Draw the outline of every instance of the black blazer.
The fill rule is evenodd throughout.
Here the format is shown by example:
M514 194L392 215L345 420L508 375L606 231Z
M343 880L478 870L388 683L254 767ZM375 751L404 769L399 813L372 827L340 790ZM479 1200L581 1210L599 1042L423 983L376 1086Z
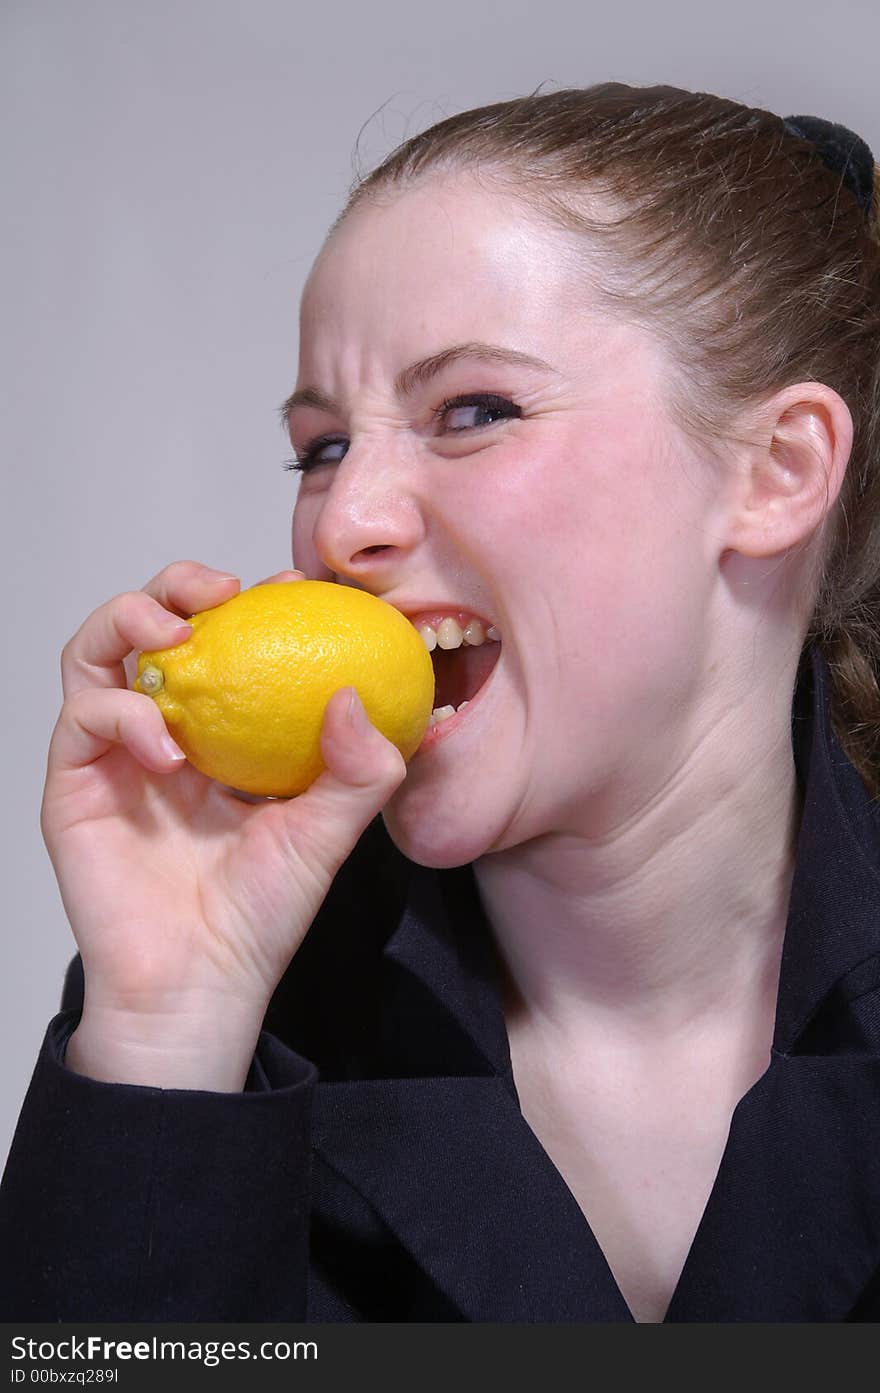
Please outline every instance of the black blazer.
M51 1321L342 1321L627 1322L632 1318L580 1206L520 1113L492 951L470 867L440 872L413 865L397 852L378 818L359 841L271 1002L245 1091L237 1095L97 1083L65 1069L63 1051L81 1010L82 975L78 957L68 971L61 1012L48 1026L0 1188L0 1319ZM880 811L839 746L830 721L827 666L815 648L801 666L793 709L793 742L804 809L785 941L772 1062L737 1106L718 1175L666 1318L674 1322L830 1322L880 1319Z

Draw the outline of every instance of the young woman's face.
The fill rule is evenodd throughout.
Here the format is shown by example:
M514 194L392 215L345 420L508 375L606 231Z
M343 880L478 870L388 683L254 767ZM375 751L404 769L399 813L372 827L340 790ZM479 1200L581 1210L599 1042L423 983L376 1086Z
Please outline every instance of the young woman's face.
M645 332L591 310L573 252L574 241L465 177L433 179L351 215L331 239L313 267L302 301L298 390L312 389L326 401L291 408L291 439L300 458L321 437L301 484L293 517L293 561L307 576L361 587L413 616L426 611L470 611L495 625L502 639L491 675L467 708L410 761L406 779L383 814L398 848L422 865L452 866L555 830L601 836L656 790L697 682L718 555L712 548L713 493L709 471L691 454L665 414L662 352ZM517 362L449 351L476 344L522 358ZM405 372L428 359L430 371Z

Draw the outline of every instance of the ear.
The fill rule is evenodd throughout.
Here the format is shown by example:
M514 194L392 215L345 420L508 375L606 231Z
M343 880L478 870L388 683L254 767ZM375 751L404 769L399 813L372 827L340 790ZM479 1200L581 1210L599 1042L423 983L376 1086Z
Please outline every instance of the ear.
M781 391L763 405L750 432L751 442L743 458L733 514L729 518L726 541L731 549L748 557L770 557L807 542L833 507L842 485L852 446L853 430L851 412L839 394L822 383L804 382Z

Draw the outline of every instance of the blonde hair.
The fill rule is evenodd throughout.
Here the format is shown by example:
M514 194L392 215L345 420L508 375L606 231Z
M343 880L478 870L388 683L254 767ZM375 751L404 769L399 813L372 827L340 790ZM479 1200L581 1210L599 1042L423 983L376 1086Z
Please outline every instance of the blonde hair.
M872 209L867 219L851 188L823 162L815 145L788 130L779 115L710 94L671 87L604 83L585 88L538 93L456 114L405 141L368 175L356 177L334 229L358 204L430 172L471 169L501 181L505 191L563 227L583 234L602 272L596 295L663 338L676 369L670 388L670 411L683 430L724 450L743 411L801 380L823 382L839 393L852 415L855 439L841 492L825 521L813 579L813 607L802 649L818 642L829 665L833 727L873 799L880 799L880 201L880 169L876 165ZM611 216L589 216L586 208L611 209Z

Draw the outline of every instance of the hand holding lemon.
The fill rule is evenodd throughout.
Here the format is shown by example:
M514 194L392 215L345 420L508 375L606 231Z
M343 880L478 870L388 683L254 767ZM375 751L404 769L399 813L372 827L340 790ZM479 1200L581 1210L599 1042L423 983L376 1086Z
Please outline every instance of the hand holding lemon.
M288 797L303 793L325 767L319 746L325 705L339 687L354 685L372 723L396 746L406 761L415 753L428 726L434 695L434 670L428 651L414 626L395 608L369 593L339 584L304 580L297 583L263 583L191 618L192 636L177 647L140 655L135 689L153 697L175 741L198 769L227 785L253 794Z
M94 1078L164 1087L237 1091L243 1087L269 999L359 836L406 777L404 750L417 747L433 698L433 670L420 636L393 607L345 586L323 586L317 605L312 583L289 571L240 594L238 581L192 561L164 567L143 589L116 596L89 615L62 653L63 705L51 739L40 823L85 971L85 1010L68 1046L67 1065ZM167 703L177 702L166 723L157 696L128 688L124 662L134 651L147 655L139 665L160 671ZM278 800L253 804L235 796L224 786L289 790ZM366 620L363 602L381 607L378 621ZM170 725L186 748L183 753L171 739ZM298 589L311 603L291 604ZM325 591L340 591L336 610Z

